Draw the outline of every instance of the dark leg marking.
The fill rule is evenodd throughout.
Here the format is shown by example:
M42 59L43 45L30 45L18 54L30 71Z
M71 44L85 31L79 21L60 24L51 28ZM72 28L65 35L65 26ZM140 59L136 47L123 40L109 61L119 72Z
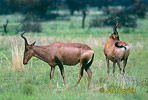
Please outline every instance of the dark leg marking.
M57 56L55 56L55 61L59 67L60 71L64 81L65 86L66 84L66 82L64 69L63 65L60 60L59 60Z

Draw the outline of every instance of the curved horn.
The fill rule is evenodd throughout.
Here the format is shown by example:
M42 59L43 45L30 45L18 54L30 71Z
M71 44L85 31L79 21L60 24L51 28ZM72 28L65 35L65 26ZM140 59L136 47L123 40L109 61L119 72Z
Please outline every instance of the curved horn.
M21 34L21 36L24 40L25 41L25 45L28 45L27 39L23 36L25 32L24 30Z
M117 30L118 24L119 23L115 20L112 21L116 24L115 25L113 30L114 32L114 34L118 34Z

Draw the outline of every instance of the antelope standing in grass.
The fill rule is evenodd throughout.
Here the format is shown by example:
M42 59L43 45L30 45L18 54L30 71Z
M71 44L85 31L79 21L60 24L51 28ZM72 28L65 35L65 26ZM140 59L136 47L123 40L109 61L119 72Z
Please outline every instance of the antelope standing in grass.
M32 58L30 57L34 56L42 60L47 63L51 66L50 77L50 87L52 83L52 79L54 74L55 66L58 65L62 76L64 81L65 86L66 86L66 82L64 69L63 65L71 65L69 66L75 65L79 63L80 63L79 78L75 86L77 86L81 79L83 75L84 68L88 75L88 88L91 88L91 83L92 73L89 67L90 67L93 61L94 56L94 52L88 45L79 43L66 43L56 42L50 45L46 46L35 46L35 42L31 44L28 44L27 39L22 35L26 32L22 32L21 35L21 36L25 41L25 49L24 53L23 64L27 64L27 62Z
M107 81L109 81L109 61L110 59L113 63L113 77L115 77L114 75L116 62L119 68L120 73L119 77L119 81L121 77L121 68L120 64L122 60L123 62L123 77L125 72L125 67L127 63L128 58L130 50L130 49L127 43L120 41L119 36L117 30L118 22L115 21L114 24L115 22L114 32L115 33L111 34L106 43L104 47L104 53L106 57L107 69Z

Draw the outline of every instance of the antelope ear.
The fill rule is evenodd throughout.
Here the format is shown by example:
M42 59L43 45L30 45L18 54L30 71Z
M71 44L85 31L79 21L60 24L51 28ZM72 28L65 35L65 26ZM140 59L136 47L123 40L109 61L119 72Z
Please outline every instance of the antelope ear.
M34 46L36 42L36 41L32 43L31 46Z

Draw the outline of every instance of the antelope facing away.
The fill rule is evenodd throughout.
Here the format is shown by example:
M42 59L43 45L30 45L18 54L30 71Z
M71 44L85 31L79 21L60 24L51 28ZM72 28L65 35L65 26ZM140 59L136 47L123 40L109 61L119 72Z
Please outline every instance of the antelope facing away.
M119 36L117 30L118 22L115 21L114 24L115 22L114 32L115 33L111 34L106 43L104 47L104 53L106 57L107 67L107 81L109 81L109 61L110 59L113 63L113 77L115 77L114 75L116 62L119 68L120 73L119 77L119 81L121 77L121 69L120 64L122 60L123 62L123 77L125 72L125 67L127 63L128 58L130 50L130 48L127 43L120 41Z
M64 81L65 86L66 86L66 82L64 69L63 65L71 65L69 66L75 65L79 63L80 63L79 78L75 86L77 86L81 79L83 75L84 68L88 75L88 88L91 88L91 83L92 73L89 67L90 67L93 61L94 56L94 52L88 45L79 43L66 43L56 42L50 45L46 46L35 46L35 42L31 44L28 44L27 39L23 36L25 32L23 32L22 31L21 36L25 41L25 48L23 62L24 66L30 60L32 56L34 56L42 60L47 63L51 66L50 77L50 87L52 83L52 79L54 74L55 66L58 65L62 76Z

